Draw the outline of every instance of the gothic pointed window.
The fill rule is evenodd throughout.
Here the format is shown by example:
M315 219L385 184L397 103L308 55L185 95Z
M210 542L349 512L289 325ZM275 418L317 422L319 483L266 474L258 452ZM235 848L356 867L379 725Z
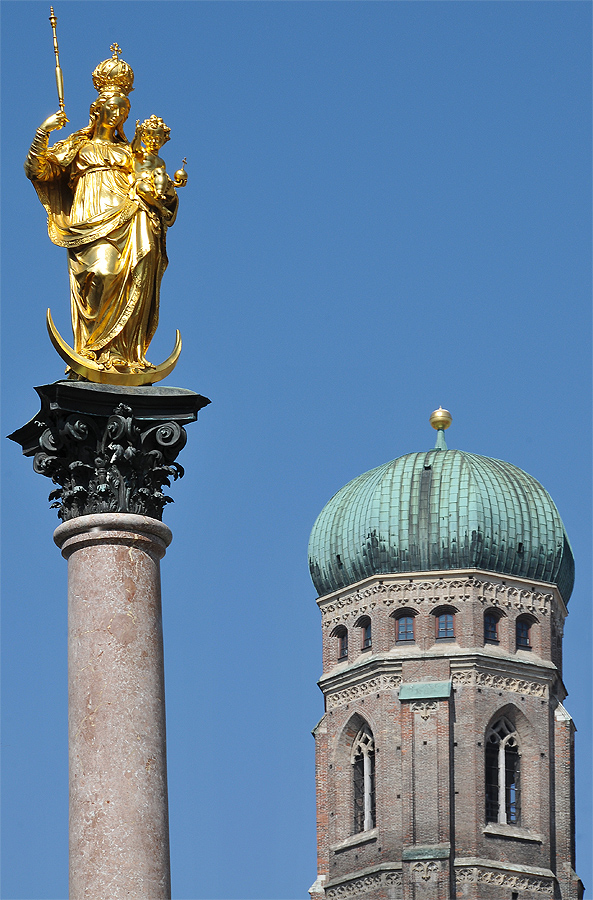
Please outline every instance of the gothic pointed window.
M486 767L486 821L504 825L520 823L520 751L517 733L512 723L506 717L502 717L487 731L485 759Z
M370 830L375 827L376 812L375 807L375 748L373 736L368 726L364 725L358 734L353 744L351 760L353 769L353 779L354 819L353 824L354 834Z

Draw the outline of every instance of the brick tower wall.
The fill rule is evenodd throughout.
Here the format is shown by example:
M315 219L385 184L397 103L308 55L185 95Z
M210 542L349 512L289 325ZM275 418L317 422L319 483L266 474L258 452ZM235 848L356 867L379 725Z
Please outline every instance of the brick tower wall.
M323 633L323 673L320 684L325 700L325 714L315 730L318 819L318 877L311 890L311 898L360 897L366 900L445 900L454 897L470 900L543 898L566 900L581 897L582 889L574 871L574 826L572 784L573 724L561 703L566 693L561 680L561 637L566 608L555 586L473 570L373 578L319 599ZM503 718L514 725L520 756L520 815L517 823L486 822L485 747L488 728ZM352 745L365 725L373 734L375 750L375 820L372 828L355 833ZM414 641L396 642L396 619L401 612L414 618ZM453 615L454 638L437 639L436 616L444 610ZM484 614L489 612L498 619L496 642L484 641ZM516 619L528 622L530 646L516 648ZM340 633L347 629L348 657L339 659ZM364 626L371 620L371 647L364 647Z

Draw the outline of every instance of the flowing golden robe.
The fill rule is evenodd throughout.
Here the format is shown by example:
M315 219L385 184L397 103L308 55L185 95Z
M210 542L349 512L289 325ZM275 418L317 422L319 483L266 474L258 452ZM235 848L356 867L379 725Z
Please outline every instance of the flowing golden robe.
M75 351L108 367L124 365L142 369L147 367L145 353L158 325L160 283L167 264L165 240L166 227L158 213L136 194L130 146L126 143L94 140L83 130L49 148L33 146L26 164L26 171L48 213L48 232L53 244L67 248L70 279L72 324ZM175 194L170 203L172 216L166 225L173 224L178 201Z

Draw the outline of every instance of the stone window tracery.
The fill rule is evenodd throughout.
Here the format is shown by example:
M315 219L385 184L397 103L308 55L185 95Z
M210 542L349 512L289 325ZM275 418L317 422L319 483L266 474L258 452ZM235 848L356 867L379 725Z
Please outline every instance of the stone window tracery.
M370 830L375 827L376 816L375 799L375 747L373 735L369 727L365 724L361 729L356 737L352 746L351 760L353 769L353 806L354 818L353 824L354 834Z
M520 825L520 752L518 736L514 726L510 720L503 716L489 728L486 737L485 764L486 786L486 821L504 825L509 824Z

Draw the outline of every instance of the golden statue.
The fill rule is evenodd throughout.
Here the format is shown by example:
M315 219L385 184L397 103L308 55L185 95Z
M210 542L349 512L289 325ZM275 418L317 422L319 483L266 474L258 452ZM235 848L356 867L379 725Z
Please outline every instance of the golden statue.
M64 110L54 16L53 26L60 109L40 125L26 159L25 170L48 214L48 232L53 244L67 248L74 347L73 351L55 329L49 308L46 321L52 342L69 367L72 377L82 377L94 382L127 385L151 384L171 373L181 350L179 331L173 354L159 367L148 362L145 354L158 325L160 283L167 264L166 231L175 221L179 199L175 189L188 181L184 169L179 170L172 181L158 152L171 131L156 115L139 124L131 146L122 130L130 110L129 94L133 89L133 70L120 56L118 44L112 45L113 56L98 65L91 76L99 97L91 104L89 124L49 148L49 134L68 123Z

